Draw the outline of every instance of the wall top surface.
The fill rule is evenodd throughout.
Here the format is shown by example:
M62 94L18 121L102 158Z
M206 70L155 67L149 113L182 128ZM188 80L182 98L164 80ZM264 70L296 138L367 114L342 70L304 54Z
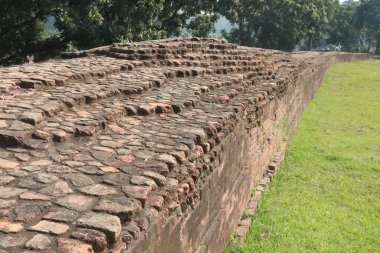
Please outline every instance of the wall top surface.
M301 71L324 63L328 54L306 53L293 55L277 51L243 47L213 39L178 39L114 45L66 55L67 59L0 68L0 252L19 252L23 249L53 251L57 248L63 252L89 252L124 248L143 235L158 217L167 217L174 212L190 210L198 200L202 181L212 169L208 162L217 160L217 149L239 120L248 119L255 125L260 119L260 109L275 97L281 96Z

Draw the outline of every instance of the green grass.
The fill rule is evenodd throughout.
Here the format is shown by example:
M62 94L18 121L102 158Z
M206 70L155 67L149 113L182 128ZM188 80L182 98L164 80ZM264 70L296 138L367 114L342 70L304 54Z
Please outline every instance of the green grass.
M235 248L232 252L337 252L380 252L380 150L370 150L370 146L380 148L380 61L360 62L338 64L331 68L326 76L322 87L315 98L308 106L302 118L299 128L290 142L285 159L277 176L266 190L253 221L251 229L244 245Z

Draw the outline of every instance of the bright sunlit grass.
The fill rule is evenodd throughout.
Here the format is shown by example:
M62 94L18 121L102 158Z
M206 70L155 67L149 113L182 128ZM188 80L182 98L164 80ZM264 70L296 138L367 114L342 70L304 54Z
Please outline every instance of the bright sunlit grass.
M266 190L260 203L249 234L244 245L231 251L244 252L341 252L380 252L380 61L366 61L362 62L337 64L327 73L322 87L303 115L300 126L289 145L284 162L277 176Z

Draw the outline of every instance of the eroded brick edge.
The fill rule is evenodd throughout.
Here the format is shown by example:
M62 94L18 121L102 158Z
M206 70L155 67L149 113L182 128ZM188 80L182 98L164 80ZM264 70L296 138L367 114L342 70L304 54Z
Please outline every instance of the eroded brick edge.
M263 176L256 186L252 189L252 195L242 216L238 224L236 229L232 235L233 239L240 244L243 244L245 240L252 225L253 218L256 214L258 207L258 205L263 195L263 193L277 174L285 157L285 153L288 145L288 139L286 138L280 146L277 151L268 167Z

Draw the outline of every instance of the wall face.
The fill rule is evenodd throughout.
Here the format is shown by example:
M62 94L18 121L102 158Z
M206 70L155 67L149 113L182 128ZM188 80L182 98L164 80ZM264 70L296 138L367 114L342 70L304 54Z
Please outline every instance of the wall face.
M369 59L368 55L331 54L313 66L305 69L296 76L282 97L275 97L260 108L262 112L259 125L248 121L248 114L239 119L234 129L221 145L220 149L216 151L220 157L220 161L213 172L204 180L200 200L191 212L185 215L178 214L178 217L171 217L166 221L161 220L155 227L154 231L145 238L136 243L128 252L190 252L205 253L222 252L232 233L235 229L246 207L251 196L251 191L262 177L270 162L285 137L293 134L297 127L304 109L317 92L329 67L333 64L340 62L346 62Z
M72 58L39 63L0 68L0 216L5 216L0 222L0 252L22 252L41 248L45 252L132 252L220 252L240 218L250 196L252 187L258 182L287 130L291 133L295 130L305 106L316 92L328 67L335 62L369 58L368 55L313 53L288 54L280 51L243 47L216 39L189 38L118 44L65 55Z

